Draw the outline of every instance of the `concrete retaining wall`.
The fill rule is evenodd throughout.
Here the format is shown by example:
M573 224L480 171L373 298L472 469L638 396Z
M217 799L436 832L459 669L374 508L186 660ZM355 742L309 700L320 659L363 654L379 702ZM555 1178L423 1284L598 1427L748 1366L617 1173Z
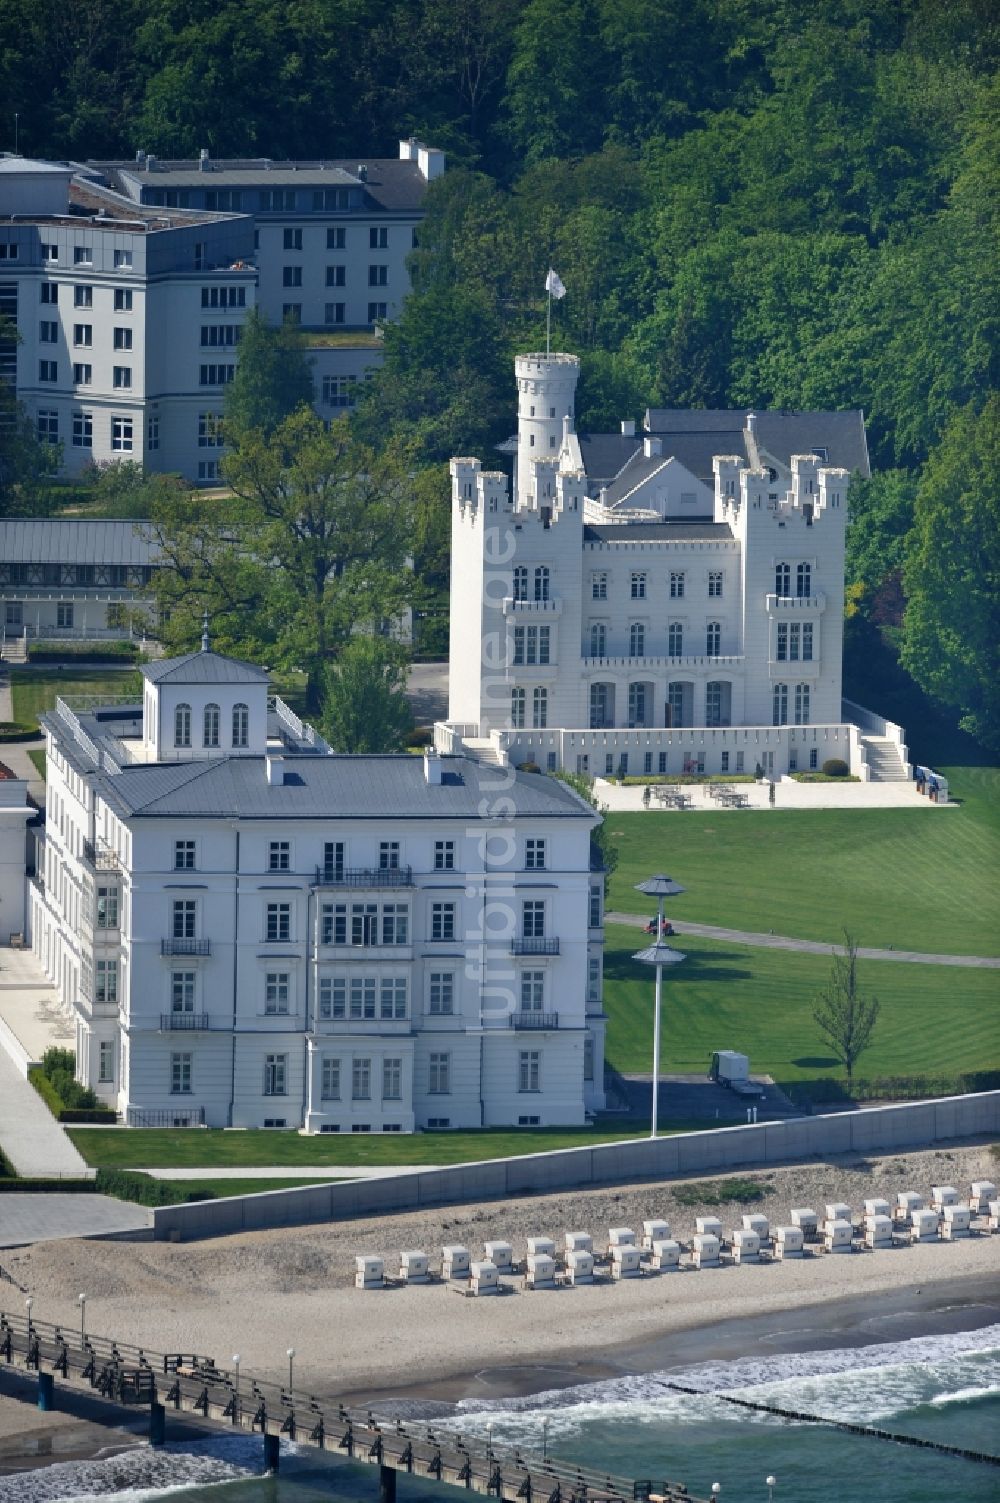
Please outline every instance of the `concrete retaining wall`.
M572 1189L723 1172L854 1152L863 1153L920 1147L932 1143L1000 1133L1000 1091L679 1135L654 1141L643 1139L411 1172L372 1180L354 1180L153 1210L155 1239L198 1239L263 1228L298 1225Z

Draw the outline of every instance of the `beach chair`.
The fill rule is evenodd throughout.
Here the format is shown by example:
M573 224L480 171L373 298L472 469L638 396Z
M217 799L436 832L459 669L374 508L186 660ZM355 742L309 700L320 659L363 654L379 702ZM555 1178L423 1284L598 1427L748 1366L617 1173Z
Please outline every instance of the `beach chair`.
M416 1250L401 1251L399 1279L408 1284L427 1284L430 1280L428 1255L422 1251Z
M692 1260L694 1268L720 1267L721 1239L716 1234L700 1233L693 1238Z
M360 1255L355 1257L355 1287L359 1289L373 1289L385 1287L384 1260L376 1256Z
M664 1241L670 1238L670 1227L668 1222L661 1220L644 1220L643 1226L642 1249L651 1252L655 1241Z
M801 1226L779 1226L776 1230L774 1251L776 1259L783 1260L790 1258L800 1258L804 1256L804 1233Z
M989 1214L989 1203L997 1198L996 1184L988 1181L979 1181L971 1183L970 1208L978 1214Z
M679 1243L672 1239L654 1241L651 1254L650 1265L653 1269L661 1271L678 1271L680 1267L680 1257L681 1251Z
M566 1252L566 1266L568 1282L572 1285L589 1284L594 1283L594 1260L592 1252L586 1249L571 1249Z
M611 1251L611 1279L618 1280L637 1277L641 1274L640 1249L633 1245L614 1246Z
M471 1263L470 1274L470 1295L477 1296L495 1295L500 1292L499 1277L499 1271L494 1263L487 1261L476 1261Z
M853 1250L853 1227L849 1221L838 1218L836 1219L827 1219L824 1224L823 1240L825 1251L832 1254L849 1253Z
M758 1232L744 1228L734 1229L732 1242L734 1263L738 1265L749 1262L759 1262L761 1244Z
M873 1250L893 1247L893 1226L891 1218L888 1214L874 1214L865 1216L864 1229L864 1245Z
M940 1229L942 1237L946 1240L951 1240L970 1237L972 1213L970 1208L962 1205L946 1205L943 1210L943 1222Z
M929 1208L921 1208L911 1212L911 1222L909 1230L911 1243L921 1243L939 1240L939 1218L937 1212Z

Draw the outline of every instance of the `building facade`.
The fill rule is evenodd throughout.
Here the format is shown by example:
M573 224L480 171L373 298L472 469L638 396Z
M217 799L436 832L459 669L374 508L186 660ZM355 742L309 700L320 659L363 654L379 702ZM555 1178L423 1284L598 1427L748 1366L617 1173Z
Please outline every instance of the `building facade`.
M591 869L593 810L563 784L460 757L338 757L279 700L269 700L265 672L209 651L146 666L142 705L89 707L62 702L44 720L47 749L47 824L30 889L32 947L76 1018L78 1074L131 1123L303 1128L311 1133L579 1123L603 1102L602 873Z
M841 698L845 526L851 469L829 463L825 414L795 414L794 436L816 435L809 450L781 454L780 423L746 413L737 453L714 452L711 489L703 476L705 447L717 437L709 422L685 465L664 434L578 437L574 425L576 356L525 355L516 360L518 423L513 494L503 473L484 471L477 459L453 459L452 591L449 720L436 733L442 748L466 747L499 760L601 775L739 773L776 776L839 757L861 772L865 756L858 729L845 720Z

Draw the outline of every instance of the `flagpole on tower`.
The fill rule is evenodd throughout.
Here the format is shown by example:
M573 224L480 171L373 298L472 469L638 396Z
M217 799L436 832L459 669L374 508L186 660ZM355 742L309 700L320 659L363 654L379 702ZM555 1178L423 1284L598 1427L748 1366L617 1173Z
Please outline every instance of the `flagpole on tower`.
M549 285L547 293L547 316L546 339L546 356L548 357L550 353L552 295L551 288Z
M565 295L566 291L565 287L557 273L550 267L545 280L545 287L547 294L546 354L547 358L550 354L551 332L551 314L553 297L560 299Z

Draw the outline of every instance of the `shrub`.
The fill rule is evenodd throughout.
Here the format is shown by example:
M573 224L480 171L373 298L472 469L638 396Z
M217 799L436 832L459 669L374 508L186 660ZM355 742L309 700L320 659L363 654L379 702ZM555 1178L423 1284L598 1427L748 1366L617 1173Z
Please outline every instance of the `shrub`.
M727 1203L750 1203L762 1200L767 1193L767 1184L757 1180L737 1177L730 1180L697 1182L680 1185L672 1192L681 1205L690 1206L705 1204L715 1206Z
M99 1168L93 1188L99 1193L147 1206L160 1206L201 1201L217 1198L214 1192L192 1188L187 1190L154 1178L142 1172L110 1168Z
M847 763L841 759L833 758L823 762L820 771L828 777L844 778L849 774L849 767Z
M137 643L130 641L103 641L99 645L82 643L40 642L29 643L28 658L30 662L58 662L76 659L85 659L90 662L133 663L145 658Z
M45 1050L40 1067L29 1069L29 1079L58 1120L101 1122L115 1120L116 1113L102 1106L95 1092L75 1079L75 1054L73 1050L55 1046Z
M537 773L541 770L538 764L529 760L518 765L517 770L521 772L532 773Z
M0 722L0 743L14 743L38 739L41 733L38 727L16 722Z
M433 743L433 728L429 726L417 726L406 734L405 741L406 746L414 748L430 747Z

